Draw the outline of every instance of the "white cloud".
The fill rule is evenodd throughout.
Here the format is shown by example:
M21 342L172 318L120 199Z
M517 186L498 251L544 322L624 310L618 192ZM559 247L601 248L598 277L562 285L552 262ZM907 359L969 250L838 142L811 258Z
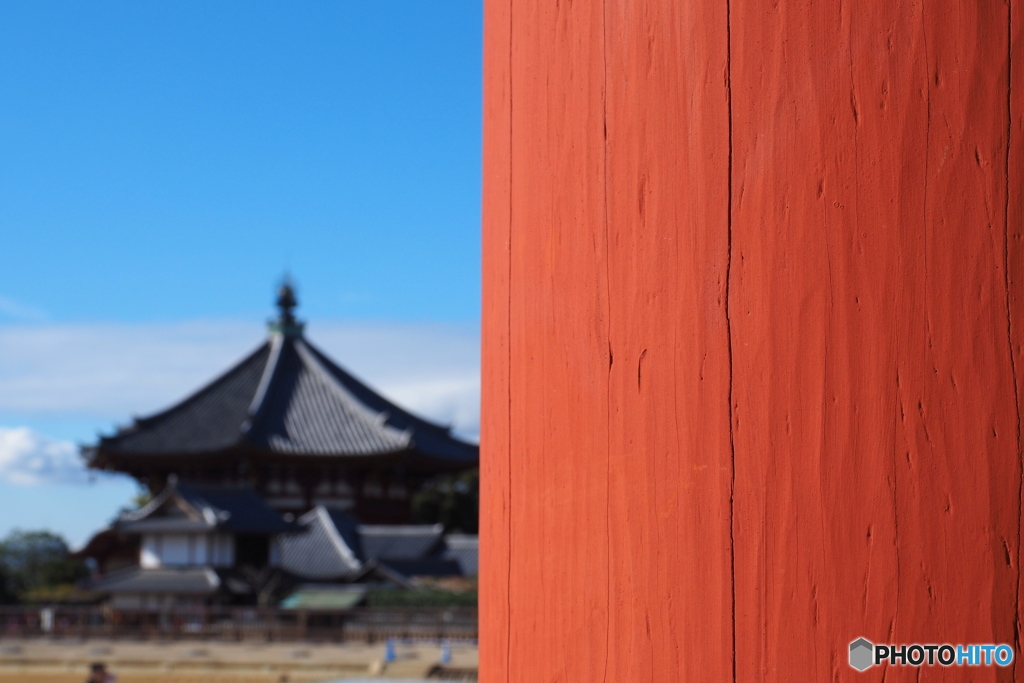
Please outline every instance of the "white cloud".
M25 427L13 428L0 427L0 482L29 486L47 483L84 483L89 479L77 447L69 442L51 439Z
M43 311L34 307L27 305L5 296L0 295L0 316L7 317L16 320L35 322L45 321L48 317L47 314Z
M149 414L173 404L207 382L263 342L265 329L257 324L217 321L195 321L182 323L142 324L28 324L0 326L0 414L31 417L95 419L100 428L128 422L132 416ZM319 322L308 327L308 338L337 362L400 405L427 418L453 426L461 435L473 437L479 430L479 333L474 327L437 324L351 324Z
M460 377L455 376L445 379L404 384L389 384L387 394L392 400L417 414L429 417L436 422L453 427L460 436L475 439L479 433L479 422L480 384L478 375Z

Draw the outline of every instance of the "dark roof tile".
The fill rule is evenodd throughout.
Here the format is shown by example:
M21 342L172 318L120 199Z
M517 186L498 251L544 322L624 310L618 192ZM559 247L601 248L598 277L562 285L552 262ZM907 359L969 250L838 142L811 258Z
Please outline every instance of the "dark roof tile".
M478 535L451 534L444 537L444 549L441 555L446 559L453 560L458 563L462 576L474 576L478 574L479 542Z
M139 510L122 514L115 523L115 529L132 534L157 531L174 532L197 532L214 529L237 533L281 533L292 530L294 526L288 523L256 493L249 487L230 487L210 485L188 484L172 477L166 488L151 502ZM182 502L190 512L185 515L174 501Z
M147 418L136 420L135 424L110 437L102 439L99 447L122 452L154 454L183 453L215 451L239 444L241 426L247 417L250 404L257 388L269 355L269 344L264 344L234 367L182 402L162 412Z
M377 560L390 564L397 561L421 560L430 556L439 548L443 534L443 525L417 525L403 526L381 525L360 525L359 531L364 560Z
M85 449L93 466L101 467L120 455L143 456L207 454L234 448L248 448L286 454L361 457L411 451L428 459L474 465L478 458L478 447L450 436L449 430L416 417L376 393L334 363L300 336L277 332L270 340L204 388L167 410L142 420L110 437L103 437L97 446Z
M133 567L108 574L103 578L88 584L88 589L102 593L160 593L208 595L217 591L221 584L220 576L213 569L202 567L145 569L137 567Z
M318 506L298 519L302 531L281 536L278 541L280 552L280 567L286 571L307 580L339 580L360 573L363 565L355 548L349 545L353 537L337 528L331 514L323 506ZM344 526L354 529L355 525L342 520L343 513L335 513Z
M443 525L401 526L375 525L360 525L346 513L318 506L298 519L302 531L279 536L281 567L295 576L312 581L349 581L373 567L385 572L391 571L403 576L434 575L475 575L477 571L477 537L468 535L443 535Z

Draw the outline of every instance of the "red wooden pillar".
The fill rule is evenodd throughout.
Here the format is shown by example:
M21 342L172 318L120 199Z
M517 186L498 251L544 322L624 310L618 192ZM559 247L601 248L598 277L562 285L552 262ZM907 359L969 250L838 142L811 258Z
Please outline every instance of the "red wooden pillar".
M1019 649L1022 474L1020 420L1024 294L1024 227L1020 29L1024 9L1013 3L786 0L487 0L485 17L484 344L482 448L481 673L482 681L804 681L848 678L847 647L857 636L881 643L1010 643ZM1024 671L932 671L961 680L992 680ZM908 680L917 670L875 668L862 680Z

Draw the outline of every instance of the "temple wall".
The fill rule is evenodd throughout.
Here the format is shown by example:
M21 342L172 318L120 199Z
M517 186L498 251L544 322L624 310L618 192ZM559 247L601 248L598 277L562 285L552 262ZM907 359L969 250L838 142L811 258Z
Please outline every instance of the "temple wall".
M481 571L481 681L801 681L847 679L847 645L858 636L882 643L1019 643L1022 479L1020 451L1022 280L1024 270L1020 27L1024 11L1018 3L651 0L485 0L484 262ZM910 680L918 671L874 668L862 680ZM994 680L999 671L979 668L970 680Z
M198 533L186 534L164 533L146 533L141 536L139 565L144 568L153 568L177 566L199 566L230 567L235 564L235 540L232 535L220 533Z

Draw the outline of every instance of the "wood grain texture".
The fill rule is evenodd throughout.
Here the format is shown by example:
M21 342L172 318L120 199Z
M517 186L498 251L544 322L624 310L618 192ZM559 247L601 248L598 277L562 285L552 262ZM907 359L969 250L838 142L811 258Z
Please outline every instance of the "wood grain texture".
M605 235L601 6L596 3L514 3L512 29L512 114L510 319L511 499L509 590L510 609L509 680L551 680L571 674L589 680L601 680L607 673L608 623L614 609L609 593L608 496L608 360L606 246ZM566 669L568 652L591 652ZM561 548L563 553L537 552L543 548Z
M848 671L842 645L862 635L876 642L1013 642L1015 622L1020 479L1017 409L1007 323L1007 291L1005 279L1008 14L1002 3L779 3L735 0L732 59L734 154L733 275L734 391L737 464L736 531L738 679L792 675L791 661L810 651L805 680L818 680ZM996 676L991 670L969 674L973 680Z
M727 19L725 3L607 3L605 19L605 52L607 213L608 345L615 362L608 369L608 540L610 550L609 591L615 599L609 625L608 681L655 680L671 671L680 680L710 680L732 674L732 601L729 503L732 469L729 429L729 344L725 302L728 262L728 176ZM620 65L632 65L628 78L619 72Z
M484 16L484 69L486 97L484 113L483 190L483 295L482 327L488 330L488 341L482 348L481 380L490 390L481 395L481 432L487 434L489 457L480 460L482 499L488 502L480 517L480 562L492 570L479 573L479 592L487 598L479 601L479 622L488 624L488 648L482 652L480 666L489 671L508 671L510 548L509 544L510 408L509 383L511 364L509 352L511 165L511 1L487 3Z
M1024 323L1024 146L1021 142L1024 138L1024 15L1018 3L1011 3L1012 11L1010 17L1010 46L1008 114L1009 142L1006 161L1007 185L1005 274L1009 311L1007 326L1011 347L1012 368L1015 382L1017 417L1016 433L1019 449L1023 451L1021 411L1024 404L1024 358L1022 354L1024 335L1021 327ZM1024 593L1024 574L1019 569L1024 559L1024 530L1020 519L1024 514L1024 499L1022 499L1017 529L1016 565L1017 569L1016 619L1015 623L1017 636L1016 651L1019 657L1024 650L1022 639L1024 611L1020 598ZM1024 665L1015 660L1014 675L1019 678L1024 676ZM1024 471L1022 471L1022 494L1024 494Z
M878 642L1015 642L1020 632L1022 326L1024 322L1024 93L1020 8L1003 3L654 0L487 0L485 17L484 324L481 674L484 681L836 680L849 678L846 645L860 635ZM931 669L924 679L1009 680L1017 671ZM918 671L877 668L857 679L909 680Z

